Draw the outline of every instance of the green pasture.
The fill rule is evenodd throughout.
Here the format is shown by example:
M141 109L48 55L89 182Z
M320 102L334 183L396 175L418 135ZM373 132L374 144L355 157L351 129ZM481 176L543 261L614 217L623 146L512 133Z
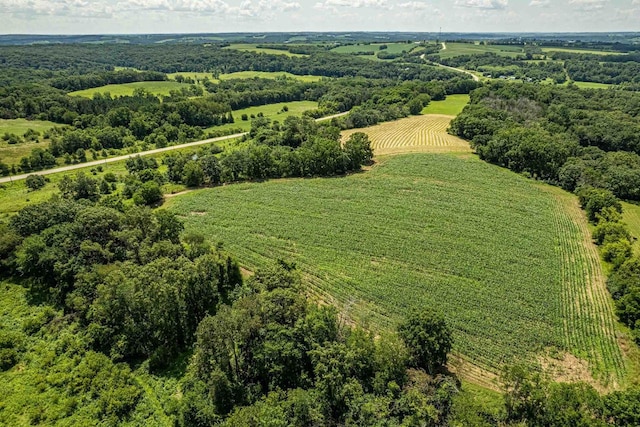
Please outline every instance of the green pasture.
M456 116L460 113L469 102L470 98L469 95L463 95L447 95L446 99L442 101L431 101L427 107L422 110L422 114L438 114Z

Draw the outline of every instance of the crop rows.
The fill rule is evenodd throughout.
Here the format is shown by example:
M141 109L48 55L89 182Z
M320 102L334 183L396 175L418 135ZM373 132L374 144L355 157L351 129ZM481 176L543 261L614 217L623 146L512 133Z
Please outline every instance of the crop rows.
M614 386L625 375L625 366L616 337L611 298L606 289L605 282L597 251L590 241L590 235L584 215L574 199L562 194L558 193L558 203L554 214L558 240L558 250L562 260L562 316L564 320L564 340L566 348L588 362L592 371L597 375L602 382Z
M376 328L391 328L409 309L431 307L442 311L454 329L455 350L480 367L497 373L502 364L518 358L532 358L550 348L571 350L601 371L612 368L622 373L623 366L612 333L612 315L600 293L596 298L590 281L600 272L598 263L584 244L584 231L572 226L572 218L553 196L531 181L473 158L448 154L415 154L389 157L368 172L337 179L300 179L240 184L187 194L171 200L171 208L185 218L187 230L204 232L213 242L221 242L247 269L254 270L281 258L296 262L310 290L322 300L338 305L350 318ZM580 301L563 310L572 300ZM190 214L205 211L205 215Z
M436 152L459 152L470 151L469 143L446 132L452 117L437 115L425 115L421 116L415 116L392 122L385 123L364 129L349 130L343 133L343 140L356 132L363 132L367 134L372 142L372 146L376 155L393 153L408 149L413 151Z

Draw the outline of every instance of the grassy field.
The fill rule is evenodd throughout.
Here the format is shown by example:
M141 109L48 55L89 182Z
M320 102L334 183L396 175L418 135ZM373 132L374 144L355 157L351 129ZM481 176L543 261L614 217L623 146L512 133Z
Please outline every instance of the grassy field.
M396 154L410 152L472 152L469 143L457 137L450 135L446 132L452 117L440 115L420 115L361 129L354 129L342 132L344 141L352 134L358 132L363 132L367 134L372 142L372 146L376 155Z
M219 80L242 79L260 78L267 79L275 79L283 76L305 82L315 82L320 80L324 77L320 76L305 75L303 76L296 75L286 72L271 72L249 71L243 71L239 72L223 74L219 76ZM177 73L168 74L169 79L175 79L176 75L181 75L184 77L190 77L195 80L200 80L205 78L205 77L212 81L218 81L214 78L212 73L179 72Z
M243 51L247 51L252 52L269 54L274 55L283 55L291 57L300 57L308 55L296 54L283 50L264 48L258 48L256 44L232 44L224 49L233 49Z
M620 55L625 54L620 52L615 52L596 50L591 50L577 49L557 47L544 47L543 46L541 50L545 53L558 52L567 52L581 54L607 55Z
M422 114L437 114L455 116L461 113L464 108L469 102L470 98L469 95L448 95L444 101L431 101L428 106L423 109Z
M613 86L612 84L608 84L591 82L581 82L575 81L574 83L577 87L585 89L607 89Z
M187 230L201 232L214 242L221 242L249 271L267 265L279 258L294 261L302 271L311 291L325 301L334 303L350 317L372 327L389 328L409 309L431 307L442 311L454 329L455 350L488 370L497 371L502 363L519 358L531 359L551 348L561 354L568 351L588 362L591 373L611 385L625 376L626 368L615 335L613 316L597 253L590 241L587 224L574 196L535 182L498 167L489 165L468 154L413 154L383 158L371 171L342 178L277 180L261 183L246 183L190 193L172 199L167 206L185 219Z
M216 126L206 129L205 132L209 131L233 129L239 128L247 132L251 127L251 114L256 115L261 113L267 118L281 122L289 116L300 116L304 111L316 109L318 106L317 102L311 101L294 101L247 108L233 111L235 123L228 124L220 126ZM249 120L245 121L241 120L242 114L247 114ZM284 106L288 106L288 111L284 112L282 110Z
M0 119L0 136L6 133L19 135L22 136L27 130L32 129L41 133L56 126L61 126L61 125L48 121L17 119Z
M347 54L358 52L373 52L375 53L383 51L388 53L395 54L404 52L408 52L416 48L416 44L400 43L374 43L372 44L361 44L340 46L333 49L330 51L337 53L349 53ZM386 45L388 49L381 50L379 46Z
M6 164L11 165L18 164L21 158L30 154L32 149L37 147L45 149L49 146L49 140L44 140L40 137L40 142L36 143L30 141L17 144L8 144L5 140L0 140L0 160ZM52 122L21 119L14 119L8 120L0 119L0 136L7 133L22 136L29 128L42 133L56 126L62 126Z
M503 45L487 45L464 43L446 43L446 49L440 51L439 56L444 59L464 55L468 55L483 54L489 52L496 53L497 55L515 57L524 54L523 48L519 46Z
M108 85L69 93L70 96L79 96L88 98L92 98L95 93L100 93L102 94L109 93L113 96L128 96L132 95L135 89L143 89L156 95L169 95L170 91L188 87L188 84L183 84L173 81L155 81L153 82L139 82L120 84Z
M632 235L637 239L640 239L640 206L636 204L626 203L628 202L622 202L623 210L623 222L628 225ZM636 240L634 243L634 248L636 252L640 254L640 240Z

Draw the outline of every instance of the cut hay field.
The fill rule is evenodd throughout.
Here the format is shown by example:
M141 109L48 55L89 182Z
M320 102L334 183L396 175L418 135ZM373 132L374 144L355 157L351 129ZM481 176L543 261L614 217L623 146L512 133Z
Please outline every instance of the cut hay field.
M464 43L446 43L446 49L440 51L439 56L444 59L450 58L463 55L470 55L483 54L489 52L497 54L497 55L513 57L524 54L523 48L519 46L505 45L487 45Z
M112 97L117 96L131 96L136 89L143 89L155 95L169 95L170 91L189 87L189 85L172 81L154 81L152 82L139 82L119 84L107 85L100 87L83 90L79 91L71 92L67 95L92 98L95 93L102 93L100 94L110 93Z
M241 51L246 51L251 52L268 54L273 55L283 55L291 57L301 57L309 55L295 54L284 50L265 48L258 48L256 44L231 44L223 49L233 49Z
M170 199L167 207L184 218L187 231L201 232L213 242L219 242L237 257L242 266L252 271L282 258L297 263L312 294L325 301L334 303L349 317L375 329L391 328L409 309L434 308L445 314L454 331L454 351L481 368L497 373L503 363L518 359L533 360L543 354L572 354L583 360L579 365L611 387L625 377L626 365L616 340L613 316L597 253L591 243L587 224L574 196L535 182L504 169L483 162L469 154L410 154L382 158L370 171L341 178L276 180L260 183L243 183L194 192Z
M433 153L452 152L472 152L468 142L446 132L453 117L446 115L419 115L360 129L351 129L342 133L343 141L355 132L365 132L371 140L375 155L397 154L411 152L429 152Z

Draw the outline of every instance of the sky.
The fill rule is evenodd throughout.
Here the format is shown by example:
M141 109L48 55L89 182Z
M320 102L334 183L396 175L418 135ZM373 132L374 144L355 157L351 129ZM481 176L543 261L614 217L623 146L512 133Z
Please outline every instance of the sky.
M593 32L640 31L640 0L363 0L65 0L0 0L0 34L102 34L230 32L351 31L393 31L438 32L441 27L443 32Z

